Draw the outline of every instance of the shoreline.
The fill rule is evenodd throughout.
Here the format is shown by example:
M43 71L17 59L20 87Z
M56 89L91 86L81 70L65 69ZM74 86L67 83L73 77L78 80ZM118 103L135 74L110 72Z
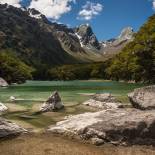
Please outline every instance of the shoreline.
M100 154L109 155L125 155L123 154L132 155L154 155L155 153L155 148L150 146L130 146L126 147L120 146L115 146L108 144L100 146L96 146L89 144L84 143L73 139L69 139L61 136L51 134L43 133L41 134L36 134L22 135L13 139L7 139L3 141L0 141L0 154L7 155L21 155L19 154L25 155L29 154L30 155L44 155L51 154L49 155L55 154L64 155L75 155L73 154L80 155L102 155ZM8 148L9 145L9 150Z

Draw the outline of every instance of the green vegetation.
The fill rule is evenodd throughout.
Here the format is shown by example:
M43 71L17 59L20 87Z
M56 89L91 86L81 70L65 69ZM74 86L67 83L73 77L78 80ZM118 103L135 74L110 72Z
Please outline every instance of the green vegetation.
M27 72L25 77L23 80L22 78L16 79L15 78L18 74L13 75L13 68L9 72L0 68L0 72L3 72L3 78L9 82L21 82L27 79L31 76L27 71L26 65L31 66L36 69L35 70L32 75L34 79L47 79L46 74L47 70L56 65L71 63L78 62L74 58L65 52L62 48L58 40L53 36L53 32L50 27L50 24L47 24L46 21L36 20L30 17L26 12L14 7L10 7L6 9L6 6L1 6L0 11L0 52L2 51L4 52L9 50L12 55L9 55L9 58L4 58L8 65L9 61L5 59L10 59L11 63L13 63L14 56L18 58L18 61L24 62L19 65L18 64L15 70L19 69L19 73L23 72ZM14 63L18 63L15 59Z
M53 79L64 80L85 79L99 78L106 79L118 80L131 81L149 83L154 83L155 81L155 15L153 15L140 29L135 36L134 40L126 45L124 49L117 55L113 58L103 63L90 64L86 65L82 64L76 65L66 65L52 69L49 72L49 76Z
M133 80L136 82L143 82L154 83L155 81L155 15L153 15L153 16L149 18L148 22L143 25L139 31L135 36L135 39L126 46L123 50L121 50L123 51L110 61L110 64L106 70L106 72L109 76L111 79L120 80L125 80L130 81L128 80Z
M26 14L20 10L16 8L12 8L8 11L4 10L0 10L1 15L0 18L1 23L0 26L0 77L2 77L10 83L15 82L19 83L23 82L27 79L44 80L70 80L81 79L85 80L90 79L106 79L119 80L140 82L151 83L155 83L155 15L149 18L149 19L140 29L135 36L134 40L126 45L124 49L117 55L113 58L105 62L88 64L76 64L81 62L74 58L65 51L61 46L58 40L55 39L49 25L43 22L35 20L31 18ZM9 20L15 21L10 26ZM17 16L17 13L20 13L20 16ZM63 65L65 64L73 64L71 65Z
M6 80L10 83L12 82L15 83L21 83L26 81L24 80L31 79L32 79L31 71L32 73L33 69L30 67L29 67L24 63L19 60L19 59L8 52L4 51L0 51L0 77L4 78Z
M105 64L103 63L94 63L92 64L83 64L69 65L65 65L50 69L48 72L48 76L50 79L51 80L72 80L81 79L85 80L90 79L95 79L106 78L105 75L105 71L104 73L105 68Z

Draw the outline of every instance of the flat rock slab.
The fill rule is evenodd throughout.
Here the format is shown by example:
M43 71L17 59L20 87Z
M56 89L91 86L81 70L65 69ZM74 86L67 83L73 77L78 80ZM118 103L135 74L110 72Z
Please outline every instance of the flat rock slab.
M26 133L28 131L24 129L14 123L11 122L2 118L0 118L0 138L6 138L4 137L14 136L18 135L22 133Z
M101 109L115 109L123 107L123 105L113 96L109 93L106 93L102 94L96 94L93 96L92 97L92 98L84 102L83 105L85 105Z
M149 86L137 89L135 89L132 93L128 94L128 96L130 100L131 104L132 102L133 107L143 110L150 109L155 109L155 85L151 86Z
M76 138L98 145L106 143L111 143L117 145L139 144L154 145L155 143L155 111L153 110L146 111L142 111L135 109L119 109L115 110L104 110L99 112L91 113L87 113L73 116L63 121L59 122L54 126L49 127L48 131L53 133L60 134L67 136L70 136Z

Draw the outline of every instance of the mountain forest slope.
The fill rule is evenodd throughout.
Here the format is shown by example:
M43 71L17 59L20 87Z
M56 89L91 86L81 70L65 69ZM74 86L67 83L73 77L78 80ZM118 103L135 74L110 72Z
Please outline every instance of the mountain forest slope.
M117 55L110 59L104 62L100 63L95 63L83 66L84 65L78 65L74 66L74 65L58 67L50 70L50 77L52 77L52 79L74 79L78 78L83 79L98 78L105 79L118 80L129 81L138 82L151 83L155 83L155 14L148 19L148 20L140 29L135 35L134 33L134 39L125 46ZM84 74L87 70L87 76L83 76L83 72ZM78 75L82 75L82 76L78 76Z
M143 25L135 36L134 40L125 46L125 48L115 57L111 60L110 64L106 70L107 74L113 79L118 80L126 80L128 81L133 80L137 82L141 81L142 82L150 82L154 83L155 81L155 15L154 15L149 18L147 22Z
M7 80L9 83L16 82L23 82L27 79L38 79L42 80L53 79L66 79L64 80L77 79L102 78L109 79L142 82L154 82L155 80L155 26L155 15L152 16L140 29L137 33L134 33L132 28L128 27L124 29L118 37L104 41L98 41L90 25L86 24L81 25L74 28L70 28L65 25L50 22L47 18L35 9L17 8L5 4L0 6L0 58L1 56L0 76ZM20 66L12 68L10 61L16 64L13 66Z

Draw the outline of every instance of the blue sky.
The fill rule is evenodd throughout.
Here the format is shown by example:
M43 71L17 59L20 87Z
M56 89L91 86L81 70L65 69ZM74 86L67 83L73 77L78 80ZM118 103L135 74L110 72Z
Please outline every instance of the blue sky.
M22 6L23 5L26 5L30 7L34 7L53 20L55 20L58 22L66 24L71 26L72 27L85 23L89 23L92 27L95 33L99 40L103 40L112 38L118 36L123 28L129 26L133 27L133 28L136 32L142 24L146 21L148 17L152 15L155 11L153 8L153 1L154 3L154 8L155 6L155 0L38 0L38 2L35 1L35 0L13 0L17 3L21 3L20 1L22 1ZM5 2L10 0L0 0L0 2ZM48 7L49 3L49 2L53 4L49 6ZM46 5L42 4L46 2Z
M70 24L71 26L75 26L85 22L90 23L93 29L99 40L109 39L110 38L118 36L123 28L129 26L133 27L133 28L136 32L139 28L147 19L150 16L154 13L152 2L148 0L96 0L92 2L98 2L104 5L103 10L100 15L98 15L89 21L79 20L76 19L77 14L82 4L83 5L85 0L81 0L81 2L79 2L78 6L75 5L72 11L62 16L59 21L63 23Z

